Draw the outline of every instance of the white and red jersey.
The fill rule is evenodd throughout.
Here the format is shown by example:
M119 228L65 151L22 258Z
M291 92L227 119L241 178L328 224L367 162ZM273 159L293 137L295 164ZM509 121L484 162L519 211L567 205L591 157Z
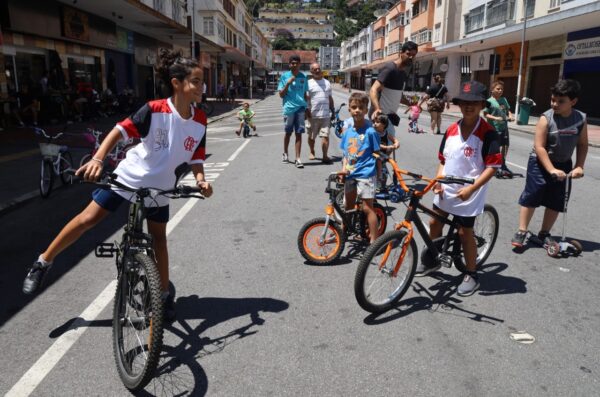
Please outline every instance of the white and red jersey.
M180 116L170 98L148 102L132 115L116 125L126 139L133 138L141 138L141 143L128 151L125 159L119 163L115 171L118 176L118 181L133 188L144 187L152 187L162 189L171 189L175 183L174 169L182 163L197 164L204 162L206 151L206 130L207 120L204 112L191 106L192 117L185 119ZM168 198L159 195L153 205L163 206L168 204ZM114 190L126 199L131 199L131 193Z
M477 124L466 140L463 137L461 131L461 120L451 125L446 132L441 143L438 156L444 167L443 174L476 179L482 174L486 167L501 167L502 159L497 138L497 133L491 125L480 117ZM457 192L465 185L455 184L444 184L442 196L436 195L434 199L434 204L448 213L461 216L475 216L483 212L488 185L486 184L474 193L468 200L464 201L456 197Z

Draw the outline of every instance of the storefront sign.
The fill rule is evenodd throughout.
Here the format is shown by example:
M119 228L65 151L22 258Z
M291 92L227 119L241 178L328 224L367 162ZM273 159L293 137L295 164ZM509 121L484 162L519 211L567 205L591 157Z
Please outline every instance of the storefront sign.
M514 44L498 47L496 48L495 53L500 56L500 61L498 75L500 77L515 77L518 75L519 63L519 59L521 48L521 43L514 43Z
M126 52L133 53L134 52L133 33L117 26L116 31L116 47L121 50Z
M64 37L70 38L82 41L89 41L89 26L88 15L80 11L66 7L62 7L62 28Z
M600 57L600 37L594 37L585 39L567 42L564 52L564 59L573 59L595 57Z

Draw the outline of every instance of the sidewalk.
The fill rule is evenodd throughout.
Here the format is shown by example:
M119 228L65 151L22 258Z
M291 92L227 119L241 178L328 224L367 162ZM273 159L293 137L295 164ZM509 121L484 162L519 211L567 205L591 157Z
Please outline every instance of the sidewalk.
M531 116L527 125L520 125L515 122L509 122L509 131L519 131L534 135L535 131L535 126L539 119L539 117ZM596 147L600 147L600 125L590 124L588 122L588 136L589 146ZM442 115L447 118L457 119L461 118L461 113L459 107L453 104L450 104L450 108L444 111ZM337 91L349 94L348 90L343 88L338 84L332 84L333 89ZM406 92L405 95L410 96L414 94L414 92ZM417 93L415 94L423 96L425 93ZM407 106L401 105L402 110ZM427 112L425 106L423 112ZM360 90L352 90L352 92L358 91ZM428 131L428 130L425 126L425 130Z
M38 138L31 127L17 128L12 125L0 132L0 214L39 196L39 187L41 156L38 143L43 141ZM57 125L41 126L51 135L60 132L65 132L64 136L58 139L56 143L68 146L73 158L74 168L78 165L81 157L92 149L91 144L86 141L83 135L89 126L102 131L108 131L119 121L126 117L126 115L116 115L108 117L65 125L61 124ZM264 95L257 95L252 99L236 99L235 105L219 102L214 102L214 111L208 119L208 125L217 121L235 114L240 110L242 102L249 102L251 105L264 99ZM54 179L54 188L61 187L60 177Z

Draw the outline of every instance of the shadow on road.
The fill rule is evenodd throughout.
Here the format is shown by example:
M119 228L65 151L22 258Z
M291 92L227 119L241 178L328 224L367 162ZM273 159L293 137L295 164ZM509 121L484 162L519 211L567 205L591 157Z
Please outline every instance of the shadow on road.
M136 394L142 396L202 396L206 394L208 387L208 378L200 362L203 357L219 353L229 345L239 340L256 334L258 330L252 327L264 325L265 320L260 317L261 312L277 313L288 309L289 303L271 298L223 298L207 297L201 298L196 295L177 298L177 322L166 328L180 340L179 344L172 346L164 345L156 376L143 392ZM217 337L202 336L209 329L233 319L248 316L248 323L225 334ZM190 322L196 320L202 320L198 326L193 327Z
M412 289L419 296L406 299L401 301L391 310L382 314L371 314L364 319L364 323L368 325L379 325L405 317L417 311L426 310L465 317L474 321L495 325L505 320L472 311L460 306L463 301L455 292L462 279L462 275L452 275L440 272L434 272L429 276L438 281L428 288L418 281L413 282ZM505 276L500 273L509 267L504 263L492 263L481 266L480 289L475 293L483 296L520 293L526 293L526 282L516 277Z

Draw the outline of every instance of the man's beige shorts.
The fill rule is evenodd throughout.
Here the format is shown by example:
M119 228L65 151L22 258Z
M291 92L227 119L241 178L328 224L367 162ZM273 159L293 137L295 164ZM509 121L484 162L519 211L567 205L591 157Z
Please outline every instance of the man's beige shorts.
M329 138L330 126L330 118L316 118L314 117L310 119L306 119L305 126L306 130L308 133L310 139L315 140L317 136L324 138Z

